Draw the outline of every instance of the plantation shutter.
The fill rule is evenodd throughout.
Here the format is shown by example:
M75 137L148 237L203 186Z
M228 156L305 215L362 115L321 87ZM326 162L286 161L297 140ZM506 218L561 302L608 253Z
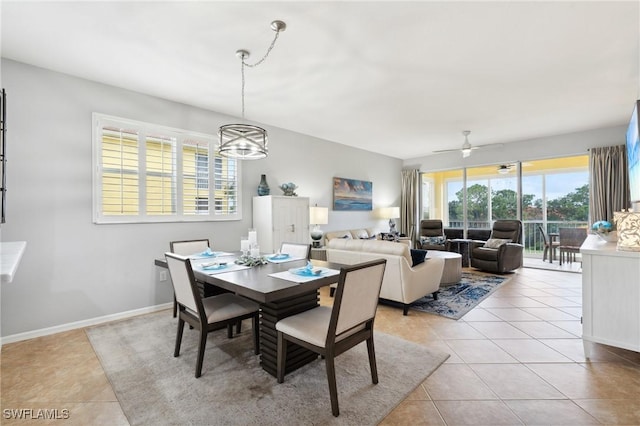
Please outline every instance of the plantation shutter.
M107 127L102 127L101 132L101 148L102 191L101 195L102 215L137 215L139 211L139 186L138 135L137 131Z
M188 215L209 214L210 205L209 202L209 142L205 140L186 139L182 145L182 156L183 214Z
M175 215L177 211L176 200L176 189L177 187L175 175L176 169L176 138L167 136L154 135L145 137L146 155L146 215Z

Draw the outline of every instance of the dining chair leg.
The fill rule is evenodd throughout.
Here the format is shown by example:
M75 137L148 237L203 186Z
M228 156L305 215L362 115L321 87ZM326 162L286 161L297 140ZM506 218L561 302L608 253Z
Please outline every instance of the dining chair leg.
M173 304L173 316L174 318L177 317L177 300L174 293Z
M335 357L333 353L327 353L325 360L328 383L332 410L332 414L336 417L339 416L339 410L336 379L335 370L335 366L334 359Z
M198 378L201 376L201 372L202 368L205 349L207 337L207 332L206 327L201 327L200 331L200 335L199 348L198 352L196 368L195 377Z
M546 261L547 255L549 249L546 245L543 251L543 262Z
M287 342L284 337L282 332L278 332L277 335L277 383L284 383L284 375L286 364L286 358Z
M373 385L378 383L377 365L376 364L375 351L373 337L372 335L367 341L367 348L369 357L369 361Z
M181 318L180 317L178 324L174 353L174 357L178 357L179 355L183 333L185 321Z

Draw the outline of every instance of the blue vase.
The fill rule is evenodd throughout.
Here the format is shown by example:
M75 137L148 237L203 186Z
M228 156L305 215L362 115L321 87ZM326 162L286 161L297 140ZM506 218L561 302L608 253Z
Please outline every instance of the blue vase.
M258 186L257 192L259 196L263 196L271 194L270 193L270 189L267 183L265 174L263 174L262 173L260 182Z

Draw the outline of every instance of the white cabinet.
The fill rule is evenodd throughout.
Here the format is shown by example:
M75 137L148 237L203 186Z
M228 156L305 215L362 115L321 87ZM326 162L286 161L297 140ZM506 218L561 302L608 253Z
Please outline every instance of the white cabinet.
M589 235L581 247L581 253L583 261L582 271L583 291L583 339L586 357L590 355L590 341L640 352L640 252L617 251L615 243L606 243L595 235Z
M309 243L309 199L305 197L275 196L257 196L253 198L253 227L256 229L260 251L264 253L275 252L280 248L282 242Z

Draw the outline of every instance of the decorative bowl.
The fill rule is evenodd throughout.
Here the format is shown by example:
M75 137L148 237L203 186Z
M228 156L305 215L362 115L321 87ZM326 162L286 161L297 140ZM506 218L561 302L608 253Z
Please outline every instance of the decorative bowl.
M616 242L618 238L617 237L617 231L611 231L607 233L601 232L596 232L596 236L597 234L603 241L610 242Z

